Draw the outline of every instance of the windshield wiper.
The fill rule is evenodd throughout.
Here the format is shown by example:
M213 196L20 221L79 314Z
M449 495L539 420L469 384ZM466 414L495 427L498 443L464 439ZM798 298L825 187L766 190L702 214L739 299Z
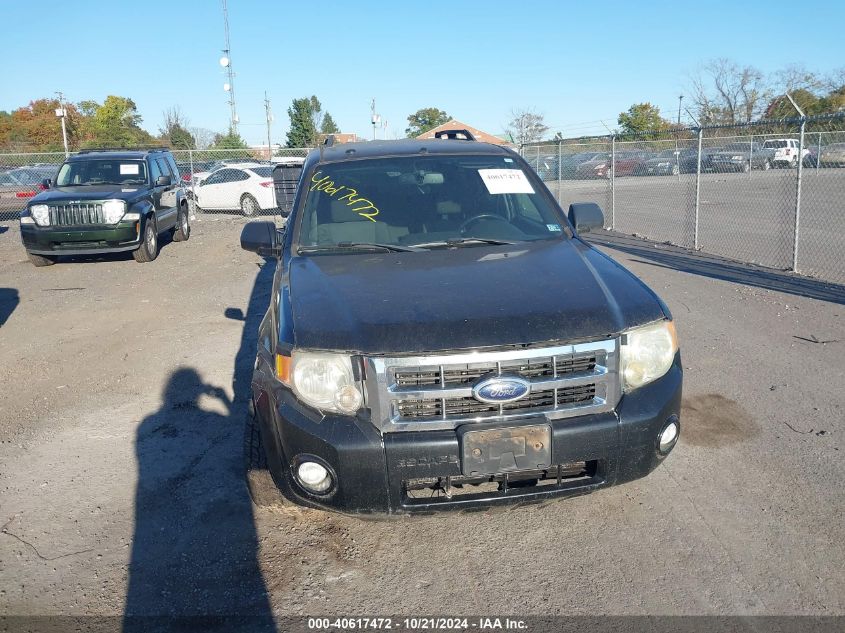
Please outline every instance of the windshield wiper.
M378 243L354 242L340 242L336 244L316 246L309 246L299 247L297 253L302 254L325 252L340 249L368 249L377 248L392 252L410 252L419 250L419 247L406 246Z
M418 248L426 248L442 246L451 247L460 247L466 245L482 244L499 245L510 245L518 243L513 241L471 237L465 238L450 238L446 240L423 243L414 245Z

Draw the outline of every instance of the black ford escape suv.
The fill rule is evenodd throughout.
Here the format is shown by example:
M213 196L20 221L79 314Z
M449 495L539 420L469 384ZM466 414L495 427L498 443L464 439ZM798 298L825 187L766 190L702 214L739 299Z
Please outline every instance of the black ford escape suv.
M533 501L579 494L647 475L672 450L679 436L682 369L673 320L666 305L629 271L582 240L580 234L603 226L601 209L592 203L572 204L567 217L534 172L513 150L455 138L392 141L323 146L307 156L286 226L280 230L271 222L249 222L241 235L241 247L278 260L269 310L262 322L252 386L252 407L273 479L288 499L303 505L353 513L401 513Z
M189 213L181 179L171 152L165 149L138 151L86 150L70 157L60 167L54 183L44 182L49 188L31 199L21 214L20 225L21 237L29 259L36 266L52 265L60 255L81 255L131 251L137 262L150 262L156 258L159 250L159 235L167 231L171 232L175 241L186 241L190 235Z

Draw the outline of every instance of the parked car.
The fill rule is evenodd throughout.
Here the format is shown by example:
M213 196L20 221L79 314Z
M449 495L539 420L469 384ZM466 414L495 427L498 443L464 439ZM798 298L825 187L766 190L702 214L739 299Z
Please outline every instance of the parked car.
M277 259L268 310L261 322L251 387L251 411L262 442L253 452L266 468L255 472L264 492L268 471L286 499L301 505L351 513L410 513L535 501L576 495L643 477L660 464L678 440L683 370L670 310L643 282L581 237L603 226L602 212L594 202L570 205L568 218L530 165L514 151L497 145L449 138L342 144L313 151L307 156L285 229L267 221L249 222L241 233L242 248Z
M821 155L814 161L812 166L815 166L816 160L821 167L845 167L845 143L832 143L831 145L821 146Z
M634 175L677 175L680 173L695 173L697 166L697 150L689 148L682 148L677 150L673 149L664 150L641 164Z
M773 165L775 154L774 149L766 147L755 142L736 142L727 145L717 152L710 152L708 170L723 172L734 171L748 172L754 169L769 170Z
M175 241L186 241L190 235L189 214L177 167L169 150L121 151L104 151L86 150L70 157L62 164L51 188L38 194L28 202L20 217L21 238L31 264L40 267L54 264L60 255L81 255L131 251L137 262L149 262L156 259L159 249L159 235L169 231Z
M41 167L22 167L0 172L0 213L10 211L18 213L26 206L26 202L46 188L43 181L51 178L55 171L55 167L46 169Z
M763 144L764 148L773 152L772 162L773 166L780 167L797 167L799 158L799 141L792 139L767 139ZM800 158L805 159L809 153L809 149L804 148Z
M180 173L182 181L188 185L192 185L197 180L202 177L206 177L212 167L219 163L217 161L207 160L209 161L194 161L193 163L189 161L177 162L177 167Z
M646 162L654 156L648 152L639 150L632 151L618 151L615 156L615 161L613 165L613 174L617 177L634 175L641 167Z
M250 163L233 163L218 169L205 178L199 181L193 189L193 194L197 207L208 210L239 210L246 216L250 216L260 211L276 209L272 176L272 166L268 164Z
M609 176L610 169L611 153L599 153L590 159L579 164L575 170L575 177L579 179L604 178Z
M577 174L577 170L580 165L593 159L601 154L601 152L582 152L563 156L561 160L561 170L562 178L574 178Z

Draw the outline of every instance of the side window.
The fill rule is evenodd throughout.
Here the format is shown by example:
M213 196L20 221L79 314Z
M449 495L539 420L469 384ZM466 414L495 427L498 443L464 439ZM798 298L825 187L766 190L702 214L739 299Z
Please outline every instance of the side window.
M525 217L526 218L539 223L543 223L542 215L528 195L524 194L512 194L512 204L517 216Z
M151 183L155 184L159 176L163 175L162 174L156 160L152 159L149 162L150 166L151 176Z
M247 173L242 170L234 169L226 170L231 172L231 176L227 180L226 182L233 182L247 180L249 177Z
M178 182L180 179L180 173L173 156L169 153L166 157L167 164L169 165L171 173L174 179L174 182Z
M227 169L222 169L217 171L212 174L205 180L205 184L210 185L215 184L219 184L224 182L228 182L227 176L227 172L232 171Z
M162 175L171 177L171 182L175 184L176 179L171 172L168 164L165 159L161 158L157 158L155 161Z

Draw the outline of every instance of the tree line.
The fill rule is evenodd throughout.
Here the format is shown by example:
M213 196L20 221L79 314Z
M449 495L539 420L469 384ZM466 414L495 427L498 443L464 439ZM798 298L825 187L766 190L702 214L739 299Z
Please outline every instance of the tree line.
M154 135L141 127L142 118L133 99L110 94L102 103L91 100L61 104L58 99L41 98L11 112L0 111L0 148L4 151L63 151L63 142L60 117L56 113L63 107L69 150L75 150L96 147L137 147L162 145L178 149L200 149L213 148L236 149L247 148L247 143L234 131L216 133L205 128L190 126L190 122L177 106L163 112L158 134Z

